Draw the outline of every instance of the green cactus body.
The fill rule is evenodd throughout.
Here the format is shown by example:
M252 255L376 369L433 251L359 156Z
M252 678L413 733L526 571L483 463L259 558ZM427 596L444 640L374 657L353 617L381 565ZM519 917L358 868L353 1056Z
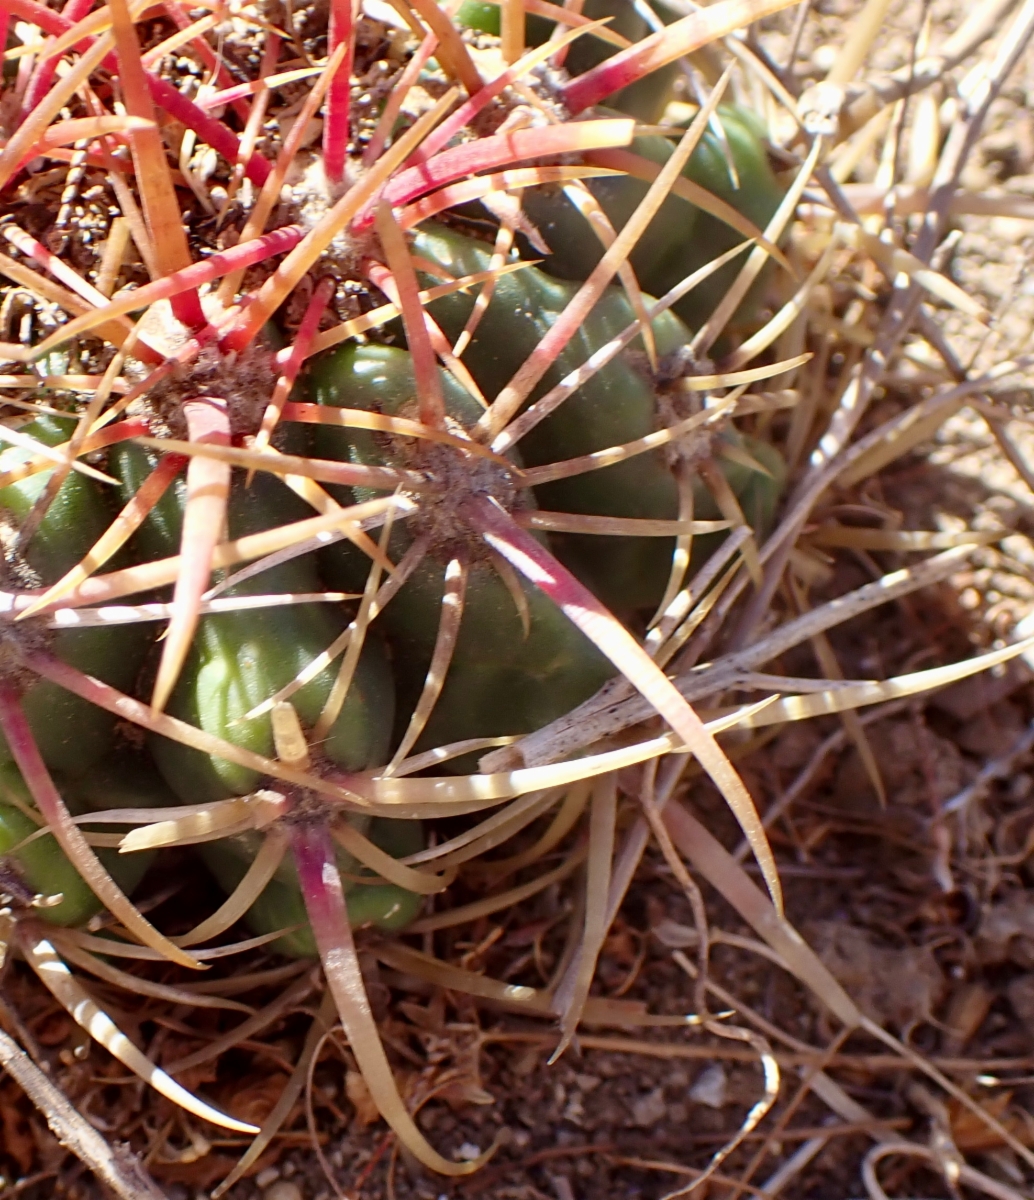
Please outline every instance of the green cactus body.
M22 705L45 763L51 768L72 773L85 772L112 748L115 717L46 680L38 680L24 691ZM114 511L101 485L74 471L68 475L28 545L23 562L41 584L53 584L82 559L109 524ZM64 662L125 692L132 688L146 652L148 633L136 627L120 628L61 629L48 640L48 650ZM0 490L0 519L12 532L27 517L52 474L45 470ZM21 428L23 432L46 444L55 445L67 440L75 428L75 421L42 416ZM7 447L0 455L0 471L9 470L31 456L19 447ZM0 763L11 760L6 741L0 733Z
M735 188L723 147L711 131L707 132L691 158L685 175L731 205L763 232L783 200L783 190L769 164L764 145L765 128L754 112L737 106L720 107L719 114L740 184ZM700 211L692 237L678 263L645 286L661 293L743 240L741 234L716 217ZM675 305L675 311L692 328L698 328L720 303L744 263L742 255L722 267ZM767 284L768 269L761 273L730 320L733 325L752 319Z
M773 525L777 505L785 487L787 472L786 463L777 449L769 443L757 438L736 434L730 431L724 435L739 444L761 466L767 470L767 475L742 464L725 459L719 460L723 472L739 502L747 523L762 536L766 535Z
M63 926L80 926L103 908L100 902L49 833L17 847L40 828L21 808L34 808L34 801L17 767L11 761L0 765L0 856L6 856L30 891L45 895L63 895L59 905L37 909L37 915L52 923ZM170 802L166 788L151 767L128 765L122 754L117 762L108 759L86 777L72 779L55 772L54 783L72 814L105 807L153 806ZM132 894L155 856L150 852L123 856L115 849L101 848L96 851L100 860L125 893Z
M754 114L737 106L721 106L718 112L740 187L735 187L723 146L711 128L705 132L682 174L724 201L763 231L782 199L782 190L770 167L763 144L763 127ZM640 284L649 293L661 295L713 259L743 240L742 235L725 223L677 196L667 198L628 258ZM558 277L579 280L587 278L602 256L602 247L589 225L557 187L526 190L522 196L524 211L553 251L543 262L543 269ZM621 230L647 191L648 183L626 175L586 180L586 184L617 229ZM698 328L721 300L742 264L740 257L720 269L675 305L675 312L692 328ZM675 142L660 136L636 137L631 151L661 166L671 157ZM760 279L741 305L734 320L744 320L755 307L764 284Z
M202 618L191 653L168 706L169 713L240 747L268 757L274 752L269 714L243 722L246 712L289 683L344 630L347 621L314 605L214 615ZM346 702L320 748L327 758L347 770L361 770L384 760L388 747L394 708L393 686L386 656L377 640L371 638L360 659ZM158 765L174 790L188 803L198 803L251 793L260 784L257 772L157 737L151 745ZM290 698L304 726L315 725L337 673L333 664Z
M644 354L632 352L609 363L518 443L526 464L534 466L575 457L642 438L670 422L659 418L657 395ZM489 399L510 380L572 296L577 285L553 279L533 266L498 280L496 292L463 359ZM625 619L660 602L669 575L674 541L669 538L554 534L551 541L559 558L614 612ZM544 510L606 516L672 520L678 516L677 486L664 450L656 450L608 467L535 488L536 500ZM532 398L545 392L635 319L623 291L613 287L600 301L537 388ZM485 269L491 256L487 247L467 237L435 228L417 236L418 252L459 276ZM432 312L450 337L455 337L465 322L474 300L459 293L432 304ZM654 323L658 354L666 356L689 342L689 332L678 318L666 313ZM762 528L770 521L776 498L762 482L766 477L729 462L729 480L736 494L755 486L766 499ZM697 519L717 519L721 515L702 483L697 489ZM781 488L782 467L764 458L779 455L765 446L755 456L773 471ZM716 544L714 539L701 539L696 561Z
M300 926L273 942L273 948L291 957L317 957L317 952L293 862L289 854L284 859L273 878L245 915L245 921L255 934L259 935L294 926ZM368 884L357 881L369 873L350 855L338 848L337 862L346 890L346 902L351 924L356 927L371 925L390 931L403 928L416 918L423 898L389 883ZM202 857L223 890L229 893L239 884L258 849L259 834L245 834L200 846ZM423 849L421 822L374 818L363 824L366 835L383 850L400 858Z
M155 560L178 553L182 524L182 515L186 494L185 476L181 473L155 505L130 540L129 548L140 562ZM156 465L157 456L131 441L115 444L109 451L109 468L112 476L119 481L121 497L124 503L137 493Z
M658 122L667 106L678 69L677 64L668 64L610 97L612 107L648 125ZM633 42L641 40L651 32L649 25L626 0L587 0L579 11L590 20L610 18L607 28ZM615 47L591 36L584 36L572 44L565 61L565 68L572 75L579 75L616 53ZM478 0L466 0L458 9L456 19L460 25L498 36L501 29L500 6ZM534 13L525 17L525 42L529 47L542 45L555 29L554 22ZM664 6L655 2L652 7L666 24L674 17Z
M275 751L269 715L243 722L246 712L287 684L342 632L347 621L337 606L313 604L209 615L200 620L193 647L168 705L169 713L233 744L269 757ZM320 745L321 755L346 771L362 770L386 761L394 716L394 685L387 657L377 636L367 640L341 713ZM156 736L150 746L164 777L183 802L202 803L250 793L261 783L258 773ZM256 934L298 924L305 927L276 941L277 950L295 956L315 956L316 952L290 855L245 916ZM239 537L309 515L307 507L280 482L261 472L247 488L237 476L232 487L228 516L231 537ZM421 899L391 884L353 886L349 891L349 908L354 924L374 922L388 929L402 926L414 916ZM259 846L259 834L245 834L200 845L201 856L221 887L230 893L243 877ZM287 562L228 591L229 595L320 591L322 585L312 555ZM183 489L170 491L139 532L149 555L157 557L176 552L182 524ZM337 674L336 662L290 697L304 726L315 725ZM420 822L387 822L383 848L403 855L423 848ZM139 447L126 446L118 457L119 476L128 492L139 486L153 464ZM378 840L381 822L357 815L349 818L356 827ZM348 876L361 871L351 856L339 850L339 868Z
M208 615L200 620L192 649L168 706L169 713L238 746L267 756L273 753L272 729L268 715L243 722L246 713L292 680L343 631L348 621L337 606L309 603ZM377 639L369 639L344 706L321 748L327 759L348 770L360 770L385 760L394 713L394 689L386 657ZM188 803L201 803L251 793L259 783L257 772L155 736L151 744L158 766L174 791ZM235 478L228 510L230 537L237 538L311 515L306 505L274 477L260 472L247 488L241 475ZM228 594L305 593L322 590L312 555L289 561L230 590ZM182 495L170 490L139 531L149 551L160 557L177 552L181 525ZM336 676L336 665L331 665L291 697L304 726L315 725ZM116 464L126 492L131 493L151 467L147 455L136 447L125 447Z
M523 733L538 728L591 695L613 671L609 664L555 606L530 585L522 585L531 620L526 638L514 599L489 560L472 562L462 624L445 684L417 748L439 745L465 738ZM313 362L306 385L318 403L379 411L391 415L409 415L416 395L412 361L407 352L389 347L348 345ZM385 610L382 618L392 644L402 698L411 704L419 694L434 646L441 608L444 570L448 548L429 554ZM369 433L320 428L317 447L318 454L377 465L393 460L393 448L385 439ZM326 575L343 586L361 586L366 567L351 550L335 547L327 552ZM470 427L482 410L449 375L441 375L448 416L460 426ZM392 552L397 560L410 542L410 532L400 528L393 536Z
M612 360L519 442L524 461L531 466L572 458L642 438L658 429L655 394L641 343L633 343L633 350ZM464 359L488 398L494 397L527 358L574 294L577 286L531 267L501 278ZM536 488L536 500L544 510L633 518L674 518L678 505L676 485L661 451L652 451L621 463ZM653 602L661 595L653 581L668 572L672 544L664 538L562 536L553 540L561 557L619 616ZM612 287L598 303L545 376L532 397L541 395L634 321L634 314L623 291ZM489 247L461 235L435 228L417 236L417 251L458 276L486 269L490 258ZM462 329L474 299L458 293L432 305L430 310L451 338ZM678 318L666 312L653 325L659 355L666 356L689 342L689 332ZM586 576L581 563L606 558L606 569Z
M585 280L598 263L605 250L590 225L557 185L525 189L521 194L523 211L552 251L542 259L541 269L557 279ZM691 245L701 210L677 195L668 196L632 250L628 259L642 288L660 295L667 288L658 286L677 272L686 247ZM623 228L647 192L649 183L631 176L620 174L589 179L584 182L618 232ZM628 149L655 164L662 167L672 155L674 143L664 136L638 136ZM532 247L528 252L538 259L540 253ZM679 273L674 282L684 277Z

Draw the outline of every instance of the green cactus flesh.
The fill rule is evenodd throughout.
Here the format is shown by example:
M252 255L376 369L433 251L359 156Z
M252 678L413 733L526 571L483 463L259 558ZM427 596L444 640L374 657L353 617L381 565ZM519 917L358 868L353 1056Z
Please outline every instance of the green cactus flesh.
M311 604L236 611L201 617L189 656L168 705L169 713L237 746L268 757L274 750L269 714L245 721L246 713L289 683L346 628L347 620L339 605ZM394 688L387 660L380 643L372 636L362 655L345 704L321 745L321 751L334 765L357 771L385 760L394 714ZM151 750L171 788L188 803L200 803L252 792L260 780L257 772L154 735ZM231 489L228 517L230 537L240 537L309 515L306 506L278 480L261 472L248 487L239 476ZM229 595L265 593L314 593L321 587L312 554L291 560L228 590ZM179 545L182 497L170 491L140 529L150 550L160 556L175 553ZM291 697L304 726L315 725L337 675L332 664ZM150 467L144 451L127 446L113 462L129 494Z
M15 764L8 762L0 765L0 859L4 859L31 893L64 897L57 905L37 908L35 913L52 923L68 927L82 924L102 909L102 905L49 833L27 841L41 826L25 813L35 807L29 790ZM71 778L55 773L53 782L73 815L100 808L155 806L172 800L151 766L130 760L122 753L117 760L110 759L94 768L87 777ZM99 859L124 892L130 894L135 890L154 857L152 852L124 855L113 849L101 848L96 851Z
M490 561L472 561L462 624L445 684L417 748L430 747L467 738L526 733L557 717L592 694L612 672L608 662L553 604L530 585L521 585L531 620L526 637L513 597ZM347 346L314 362L306 382L310 395L319 403L409 416L416 390L412 362L405 350L381 346ZM385 610L382 619L392 644L400 695L400 715L405 719L423 683L434 647L442 601L446 546L429 554ZM382 437L362 432L320 428L316 451L322 456L380 465L398 458L400 450ZM331 581L352 588L362 586L366 565L353 550L339 545L327 551L323 571ZM482 410L450 376L441 374L448 416L461 427L471 426ZM391 550L397 561L410 542L410 531L400 528L394 532Z
M659 122L671 96L672 86L678 72L677 64L669 64L615 93L610 99L611 106L647 124ZM608 29L632 41L640 40L651 32L650 26L627 0L586 0L579 10L583 16L591 20L608 19ZM565 68L572 76L581 74L614 54L615 47L591 36L583 36L572 45L565 60ZM457 11L456 20L463 26L498 36L501 28L500 6L480 0L464 0ZM525 19L525 40L528 47L542 45L554 31L555 23L540 15L528 14ZM657 15L668 24L674 18L669 9L655 1L653 7Z
M645 353L636 344L601 369L519 442L522 457L530 467L581 456L644 437L671 422L660 419L657 387L650 374ZM578 286L530 267L501 278L463 359L487 397L498 394L556 320ZM561 534L552 538L558 557L618 615L624 617L658 604L669 576L674 541L668 538ZM544 510L627 518L674 519L678 514L677 487L665 450L655 450L589 473L536 487L536 501ZM532 399L548 390L635 319L624 291L612 287L600 300L534 391ZM417 252L458 276L486 269L492 253L486 245L452 231L434 227L416 237ZM462 330L475 300L458 292L431 305L432 313L452 339ZM664 358L690 342L689 332L679 318L667 312L653 323L658 355ZM721 516L707 492L697 487L697 519L715 519ZM755 473L742 469L729 475L734 492L747 487ZM770 521L776 497L772 496L762 528Z
M246 721L247 712L290 682L340 635L347 623L339 605L309 604L208 615L201 618L191 651L168 707L169 713L237 746L268 756L275 750L268 713ZM381 764L387 759L394 714L394 684L388 660L378 635L367 637L343 708L319 746L319 757L342 769L356 771ZM151 740L151 751L166 781L184 802L195 804L251 793L261 783L259 773L155 735ZM316 952L290 855L247 913L246 921L258 934L296 925L304 927L277 940L276 949L292 956L314 956ZM240 537L307 515L306 506L278 481L261 473L246 487L242 478L234 479L227 518L231 536ZM421 899L392 884L355 885L348 893L352 922L394 928L407 923L415 914ZM220 886L229 893L240 883L259 846L259 834L245 834L201 845L199 853ZM227 590L228 595L317 592L322 584L310 554L290 561ZM182 521L183 489L174 489L165 496L139 533L150 557L173 553L178 545ZM354 815L349 820L390 852L405 854L423 848L419 822L378 822ZM315 725L337 674L334 663L290 697L304 726ZM150 457L138 447L126 446L112 459L124 488L131 494L152 467ZM341 851L338 865L347 876L361 871L353 859Z
M520 451L529 467L580 456L640 438L657 429L655 397L642 344L633 343L632 351L614 359L578 389L561 406L520 441ZM500 278L464 360L487 397L493 397L504 387L553 324L576 290L576 284L554 279L533 266ZM607 468L537 488L536 501L545 510L632 518L674 516L677 511L677 489L660 451L652 451ZM590 584L604 602L620 614L649 604L656 589L649 581L666 572L671 556L671 546L658 539L607 536L604 547L596 537L588 553L606 553L606 581ZM636 319L624 293L614 287L601 299L550 368L531 398L543 394ZM415 239L418 252L458 276L486 269L491 256L489 247L455 233L438 228L425 230ZM431 304L431 312L452 339L462 330L475 299L458 293ZM659 355L666 356L689 342L689 332L678 318L667 312L653 324Z
M65 479L14 570L28 572L27 581L48 586L54 583L83 558L110 523L115 509L102 485L73 471ZM46 680L36 680L24 690L21 703L45 762L51 768L71 773L83 773L112 749L116 717ZM62 629L51 635L40 634L41 644L63 662L127 692L134 686L146 649L148 633L136 627L113 629ZM0 489L0 524L5 530L4 541L9 546L21 522L29 515L53 472L43 471ZM20 431L49 446L66 441L75 427L76 421L44 416L22 426ZM20 447L7 447L0 455L0 471L9 471L32 456ZM6 741L0 733L0 763L11 760Z
M682 174L737 210L763 231L784 196L766 157L762 128L754 114L737 106L720 106L717 113L729 152L712 129L705 131ZM678 196L668 196L628 258L640 285L648 293L660 295L744 239L737 230ZM524 211L552 251L543 261L543 269L560 278L582 281L594 269L604 251L589 225L558 187L527 189L522 196ZM646 182L628 175L589 179L585 183L618 231L623 227L649 189ZM740 256L724 266L675 304L674 311L692 328L698 328L721 300L744 262ZM642 136L635 138L630 150L653 163L663 165L673 153L675 142L662 136ZM763 278L751 289L733 320L745 320L756 306L764 286ZM735 182L729 168L729 158L737 169Z

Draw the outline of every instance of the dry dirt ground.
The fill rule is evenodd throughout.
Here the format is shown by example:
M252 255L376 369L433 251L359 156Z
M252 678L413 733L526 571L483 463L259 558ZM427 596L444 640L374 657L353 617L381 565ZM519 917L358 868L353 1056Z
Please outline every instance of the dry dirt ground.
M790 726L744 755L738 764L760 810L786 805L771 833L785 887L787 913L862 1008L983 1103L1023 1145L1034 1146L1034 762L1029 750L1034 709L1033 672L1022 664L865 717L887 796L882 807L857 752L836 717ZM333 1196L523 1200L654 1200L685 1184L737 1130L764 1090L756 1047L696 1031L592 1029L554 1066L552 1030L458 996L410 990L369 959L369 981L396 1068L410 1098L422 1098L418 1122L444 1154L472 1157L499 1138L494 1162L466 1182L443 1182L396 1153L340 1043L329 1038L313 1075L310 1114L301 1100L256 1170L228 1193L229 1200L329 1200ZM872 1144L869 1121L831 1125L831 1108L800 1088L802 1072L819 1063L873 1120L963 1158L1020 1195L1031 1195L1017 1154L926 1079L870 1038L856 1034L841 1043L813 998L773 963L734 943L711 949L712 1007L747 1006L779 1059L783 1082L776 1107L697 1196L761 1195L834 1200L866 1194L861 1165ZM999 550L980 551L957 577L832 631L831 642L847 678L874 678L964 657L1008 638L1034 597L1034 495L977 416L964 409L927 445L885 470L866 493L830 497L830 506L863 504L896 511L905 529L933 529L997 519L1016 531ZM59 1080L101 1130L152 1148L147 1163L172 1200L206 1198L245 1147L232 1139L211 1139L133 1083L14 967L7 972L5 1024L21 1019ZM642 1002L655 1014L684 1014L692 1008L693 919L688 901L660 855L651 850L605 946L595 991ZM944 333L964 362L998 361L1029 349L1034 325L1031 224L1011 218L961 218L950 273L998 315L990 342L954 313L944 313ZM177 1076L244 1118L263 1119L283 1089L320 997L297 964L295 1001L259 1038ZM435 952L514 983L544 984L562 955L569 900L553 887L518 907L435 942ZM55 1143L10 1078L0 1081L0 1164L7 1197L93 1196L92 1179ZM1029 56L1009 82L964 179L966 186L1034 197L1034 63ZM237 1015L156 1009L101 986L97 989L139 1043L168 1063L197 1045L192 1035L232 1026ZM805 24L794 87L820 77L856 3L815 4ZM883 1161L878 1176L888 1197L971 1195L916 1157ZM905 561L899 554L842 554L812 600L836 596ZM921 14L915 5L895 5L875 51L875 65L889 69L908 62ZM734 824L709 784L690 783L688 803L730 849L739 842ZM751 932L720 897L704 888L710 924L732 942ZM760 42L782 63L794 17L769 21ZM965 5L941 0L928 6L937 39L952 28ZM777 664L788 676L815 673L807 646ZM1034 429L1017 419L1009 434L1034 467ZM866 420L876 424L896 401L890 393ZM1002 774L966 793L995 760ZM313 1152L307 1123L319 1130L323 1164ZM275 994L268 988L243 996L258 1005ZM1017 414L1029 409L1029 393L1016 392Z

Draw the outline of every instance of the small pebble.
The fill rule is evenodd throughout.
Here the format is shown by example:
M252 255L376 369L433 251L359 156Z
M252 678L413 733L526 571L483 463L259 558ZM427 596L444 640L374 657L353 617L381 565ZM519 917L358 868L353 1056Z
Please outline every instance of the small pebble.
M648 1128L658 1123L665 1116L666 1106L663 1087L659 1087L636 1099L632 1106L632 1116L634 1124L641 1127Z
M266 1189L281 1176L279 1168L275 1166L271 1166L260 1172L256 1177L255 1182L260 1189Z
M304 1200L301 1190L297 1184L291 1181L279 1180L266 1189L263 1193L263 1200Z
M727 1087L727 1078L724 1068L719 1064L715 1064L706 1068L698 1077L689 1093L690 1099L696 1102L715 1109L724 1107Z

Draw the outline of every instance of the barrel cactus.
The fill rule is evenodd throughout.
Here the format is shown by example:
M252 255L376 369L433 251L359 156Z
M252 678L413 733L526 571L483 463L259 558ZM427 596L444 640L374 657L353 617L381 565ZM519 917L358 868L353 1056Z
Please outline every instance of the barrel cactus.
M106 905L125 939L196 969L195 945L244 918L282 954L320 957L359 1066L381 1111L420 1161L450 1175L474 1170L433 1150L399 1100L362 986L350 924L402 929L456 871L425 845L424 820L475 814L516 796L609 771L635 754L560 764L556 776L478 771L478 756L563 716L622 673L717 782L751 840L773 893L779 884L749 796L720 748L644 646L644 635L733 525L762 534L772 521L785 474L779 453L699 404L693 379L714 372L693 337L755 244L780 252L762 233L783 200L755 119L714 99L688 123L637 133L635 118L659 121L697 18L675 20L655 33L559 8L524 36L504 4L498 77L484 77L461 26L487 28L492 6L463 4L455 27L434 4L413 5L426 40L406 50L401 87L374 116L351 107L357 29L351 5L332 2L327 58L270 158L254 146L282 46L268 25L259 81L197 104L160 75L161 52L143 53L127 0L109 0L110 31L31 0L8 0L7 11L82 54L74 81L117 73L121 106L108 88L88 92L96 111L61 116L72 85L42 56L7 105L19 118L0 157L0 184L16 183L35 158L74 142L90 169L110 171L123 212L108 244L130 231L150 278L111 294L122 264L113 256L61 297L69 317L40 339L0 346L12 363L48 362L73 348L90 370L44 374L41 415L15 422L0 460L0 508L7 565L0 698L0 837L30 960L44 919L75 926ZM157 927L127 899L149 857L168 847L195 848L228 899L192 932ZM160 113L228 160L227 188L210 193L186 156L174 177ZM455 86L412 121L398 107L431 54ZM75 273L26 230L16 229L19 282ZM121 853L80 832L101 778L111 781L100 807L123 811ZM242 137L212 113L256 96ZM180 209L185 177L199 199L188 239ZM311 117L324 105L321 148L305 147ZM757 288L735 310L741 326L755 319ZM250 1129L197 1100L206 1119ZM570 49L567 72L545 64ZM208 45L188 28L178 42Z

